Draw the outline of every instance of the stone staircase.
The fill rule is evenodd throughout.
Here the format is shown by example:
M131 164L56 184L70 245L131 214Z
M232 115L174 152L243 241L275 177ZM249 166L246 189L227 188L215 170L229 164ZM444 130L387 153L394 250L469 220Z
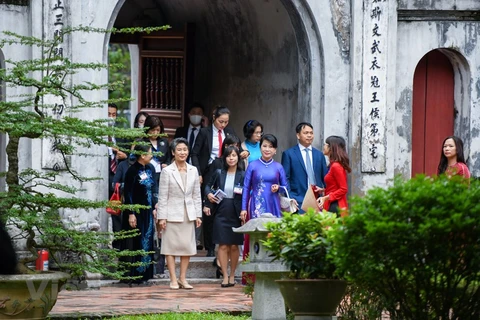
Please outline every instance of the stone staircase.
M216 278L216 267L213 265L214 257L206 257L206 250L199 250L196 256L191 257L187 274L188 281L192 284L219 284L222 282L222 278ZM117 280L104 280L93 277L88 277L91 278L86 281L84 288L95 288L107 286L115 286L120 285ZM168 285L170 281L168 277L168 271L165 266L165 272L166 278L156 278L148 281L153 285ZM240 259L235 275L237 284L241 282L241 273L238 269L238 267L242 262L240 257ZM180 259L176 257L176 272L178 277L180 267Z

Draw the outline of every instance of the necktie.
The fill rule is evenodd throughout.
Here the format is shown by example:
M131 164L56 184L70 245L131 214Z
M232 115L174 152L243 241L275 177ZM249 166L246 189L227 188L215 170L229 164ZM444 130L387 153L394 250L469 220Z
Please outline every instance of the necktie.
M117 168L117 163L115 153L113 158L112 159L109 155L110 161L110 169L115 175ZM108 141L111 142L113 141L113 138L110 136L108 136Z
M306 156L306 166L308 178L309 185L310 184L316 185L315 179L315 175L313 169L312 162L310 158L310 154L309 151L311 151L307 148L305 148Z
M221 157L222 155L222 145L223 141L222 136L222 131L220 130L218 130L218 135L219 149L218 156Z
M110 169L115 175L117 168L117 163L115 157L114 158L110 160Z
M193 146L195 139L195 132L197 128L192 128L191 133L189 137L189 146L191 150L193 147Z

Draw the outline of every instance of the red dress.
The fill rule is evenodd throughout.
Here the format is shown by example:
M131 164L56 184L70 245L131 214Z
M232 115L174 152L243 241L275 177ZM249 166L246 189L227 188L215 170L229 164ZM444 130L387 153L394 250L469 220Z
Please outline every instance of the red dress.
M471 178L470 177L470 173L468 168L466 164L459 162L458 162L453 165L450 166L449 165L445 171L445 174L450 177L455 175L462 176L467 179Z
M341 209L348 209L347 200L347 193L348 189L347 182L347 173L345 169L338 162L334 162L330 164L330 168L328 172L325 177L325 185L326 183L325 195L329 195L329 200L325 201L324 205L324 209L328 211L331 202L338 201L338 207Z

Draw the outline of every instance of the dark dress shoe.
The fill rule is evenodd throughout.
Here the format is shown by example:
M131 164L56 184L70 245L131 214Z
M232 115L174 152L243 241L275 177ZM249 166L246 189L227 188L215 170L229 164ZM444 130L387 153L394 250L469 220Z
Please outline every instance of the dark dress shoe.
M230 287L230 284L229 283L225 284L221 283L221 287L224 288Z
M196 248L198 249L196 250L203 250L203 246L200 244L199 245L198 244Z
M207 251L206 257L215 257L215 255L214 250L210 249Z

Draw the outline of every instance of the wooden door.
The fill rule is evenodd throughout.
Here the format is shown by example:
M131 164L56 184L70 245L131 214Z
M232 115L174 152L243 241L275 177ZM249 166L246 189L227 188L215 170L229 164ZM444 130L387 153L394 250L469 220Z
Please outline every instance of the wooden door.
M424 173L430 175L436 174L439 161L442 149L442 143L446 136L453 135L454 129L454 75L452 66L447 57L438 50L435 50L430 52L421 59L416 68L414 76L413 90L412 133L412 177L420 173Z
M164 31L141 36L139 44L140 59L139 74L139 103L138 112L144 111L151 115L159 116L164 124L166 133L173 139L176 128L184 125L184 118L187 107L193 100L193 94L194 28L194 24L187 24L183 32L171 31Z

